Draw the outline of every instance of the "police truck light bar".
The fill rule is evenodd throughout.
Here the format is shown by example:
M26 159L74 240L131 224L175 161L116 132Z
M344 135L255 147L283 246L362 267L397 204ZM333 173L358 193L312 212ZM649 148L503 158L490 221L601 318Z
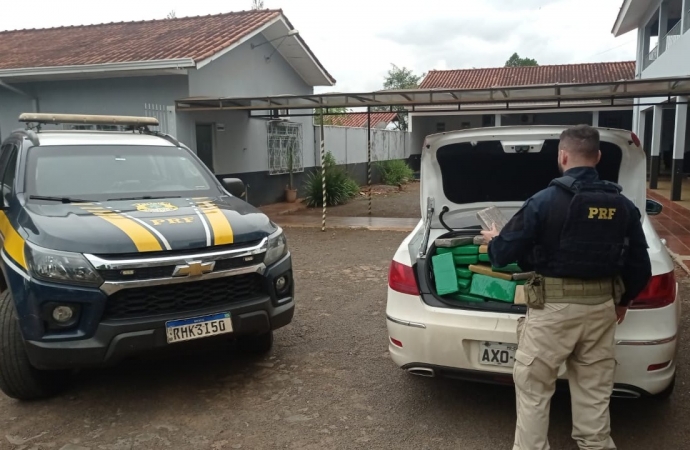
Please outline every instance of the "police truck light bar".
M101 125L118 125L139 127L150 126L159 126L158 119L151 117L123 116L105 115L62 114L38 113L22 113L19 117L19 122L45 124L78 124Z

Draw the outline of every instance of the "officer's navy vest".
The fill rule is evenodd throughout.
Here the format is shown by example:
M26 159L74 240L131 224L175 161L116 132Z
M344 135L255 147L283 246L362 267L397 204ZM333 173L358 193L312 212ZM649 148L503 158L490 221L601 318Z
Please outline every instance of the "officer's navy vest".
M549 216L542 228L543 232L529 260L530 264L538 274L551 277L586 279L612 277L620 274L625 263L629 243L627 227L629 223L628 210L625 200L621 193L621 187L616 184L604 181L587 182L579 181L572 177L565 176L552 181L550 185L560 187L556 203L550 210Z

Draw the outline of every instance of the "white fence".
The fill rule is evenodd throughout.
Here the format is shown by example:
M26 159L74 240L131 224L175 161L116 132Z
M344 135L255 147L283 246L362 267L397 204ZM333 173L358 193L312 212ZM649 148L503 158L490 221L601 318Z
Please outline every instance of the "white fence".
M332 153L338 164L358 164L367 162L367 129L331 126L324 126L325 144L325 150ZM404 159L410 157L411 143L410 133L396 130L371 129L372 161ZM318 167L320 160L320 127L316 126L315 131L315 160Z

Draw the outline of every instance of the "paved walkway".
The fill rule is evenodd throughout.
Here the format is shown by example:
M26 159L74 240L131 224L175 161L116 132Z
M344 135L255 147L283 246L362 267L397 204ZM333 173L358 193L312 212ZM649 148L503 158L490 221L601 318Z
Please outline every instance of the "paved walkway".
M673 252L679 255L684 259L690 259L690 210L681 203L671 201L664 195L656 191L648 190L648 198L658 201L663 205L662 213L657 216L650 216L651 221L660 237L666 240L668 248Z
M367 217L327 217L326 229L362 229L382 231L388 231L411 232L419 222L419 219L401 218ZM301 215L295 215L287 214L277 216L272 218L282 227L287 228L321 228L322 222L320 217Z

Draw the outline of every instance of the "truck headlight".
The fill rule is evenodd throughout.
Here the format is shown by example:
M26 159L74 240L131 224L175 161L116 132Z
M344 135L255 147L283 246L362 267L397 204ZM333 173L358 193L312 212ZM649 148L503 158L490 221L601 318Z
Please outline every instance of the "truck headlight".
M100 286L103 281L98 273L85 258L82 254L51 250L30 245L26 245L25 255L29 271L32 277L42 280L91 286Z
M270 265L274 263L286 255L288 250L287 243L283 230L279 228L280 229L268 237L267 250L264 260L265 265Z

